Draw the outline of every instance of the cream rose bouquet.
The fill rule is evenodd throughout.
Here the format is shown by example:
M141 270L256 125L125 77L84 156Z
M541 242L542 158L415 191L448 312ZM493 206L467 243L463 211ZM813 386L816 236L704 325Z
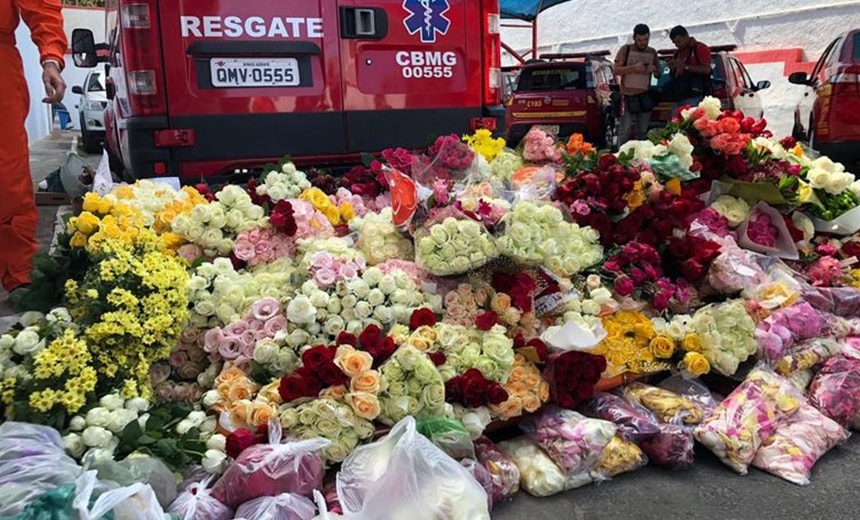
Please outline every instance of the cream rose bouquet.
M508 336L505 328L500 325L495 325L487 331L482 331L478 329L454 329L450 332L446 331L444 335L445 340L443 350L446 356L446 363L439 369L446 375L461 374L472 368L479 370L486 379L504 384L508 379L513 368L515 357L513 346L513 340ZM452 337L457 337L454 342L448 340ZM443 328L456 326L443 326Z
M377 213L368 213L363 217L358 217L351 220L349 224L351 230L358 233L357 245L366 258L368 264L375 265L390 259L398 259L410 261L414 259L414 249L412 241L395 227L393 223L393 211L389 206Z
M229 184L217 193L213 202L194 206L188 214L177 215L172 221L171 226L174 233L190 242L201 246L207 256L226 255L232 250L235 237L241 232L268 225L264 216L265 212L263 208L253 203L249 195L242 188Z
M697 311L686 326L685 336L692 333L696 335L700 344L701 354L705 356L712 368L723 375L730 376L736 372L740 364L756 353L758 346L755 336L756 324L746 311L743 300L731 300L725 303L707 306ZM676 333L670 331L670 336L677 337Z
M416 263L422 268L435 275L442 276L460 274L479 268L498 256L498 250L494 240L481 223L470 219L459 219L452 217L447 217L440 222L432 224L426 229L416 234Z
M590 227L581 227L574 223L566 222L560 210L552 205L541 205L528 201L521 201L514 206L513 211L507 216L505 232L496 240L500 254L529 265L544 265L561 276L571 276L599 262L603 255L603 249L598 240L598 233Z
M328 463L342 462L358 445L361 441L370 438L374 431L373 423L358 416L349 405L336 399L324 397L301 404L294 408L282 406L279 417L282 426L288 436L302 440L322 437L331 441L331 445L321 451Z
M263 178L262 181L256 188L257 195L264 196L268 196L271 201L275 203L282 200L289 199L296 199L306 189L310 188L311 184L307 178L306 174L296 168L295 164L288 162L281 167L280 171L276 170L269 171Z
M378 420L388 425L393 425L407 416L422 417L443 415L445 411L445 387L441 375L432 361L426 354L415 348L407 345L399 348L380 368L380 373L387 386L379 395L381 410Z

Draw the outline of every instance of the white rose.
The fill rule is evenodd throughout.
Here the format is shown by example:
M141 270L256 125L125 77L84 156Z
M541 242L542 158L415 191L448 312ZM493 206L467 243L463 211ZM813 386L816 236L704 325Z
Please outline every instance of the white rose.
M189 240L196 243L201 243L202 239L205 229L203 225L195 222L193 222L188 230L186 235Z
M297 349L302 346L306 345L310 339L310 335L306 331L301 329L298 329L291 332L286 339L286 343L292 348Z
M397 287L396 281L394 277L390 275L383 275L379 280L378 287L385 295L389 295L395 291Z
M241 210L233 208L229 210L226 214L226 224L225 222L227 228L236 229L240 227L245 221L245 216Z
M70 431L78 432L84 430L86 427L86 422L85 418L79 415L76 415L71 419L69 427Z
M119 433L130 423L138 419L137 411L124 409L123 408L110 412L111 419L107 428L114 433Z
M16 337L14 346L11 348L14 352L20 355L24 355L33 354L40 350L44 347L45 342L44 338L40 338L37 332L30 328L22 330Z
M361 278L371 286L377 286L381 280L383 275L379 268L375 267L369 267L363 274Z
M87 412L86 417L87 426L106 427L109 425L111 419L110 412L106 409L102 407L95 407Z
M297 324L305 324L312 323L315 318L317 310L311 303L307 296L302 295L298 295L290 301L287 307L287 316L290 321Z
M324 331L330 336L337 336L340 332L344 330L345 326L344 320L341 316L333 315L327 318L323 327Z
M117 410L123 408L125 400L117 394L109 394L102 397L99 401L100 406L110 411Z
M292 162L288 162L283 165L282 166L282 172L288 175L295 175L298 171L294 163Z
M860 180L855 180L848 188L853 194L859 198L860 198Z
M207 408L210 408L219 402L221 399L220 395L217 390L209 390L203 395L202 400L203 405Z
M676 341L681 341L686 334L686 330L684 326L679 322L673 321L666 326L664 333Z
M262 364L266 364L272 362L277 356L280 349L279 345L270 339L264 339L257 342L254 348L253 355L254 360Z
M356 315L360 318L369 318L373 313L373 307L366 301L361 301L357 303L355 309Z
M82 432L82 440L87 447L107 447L113 437L112 433L104 428L97 426L89 426Z
M211 450L215 450L224 452L226 449L226 437L222 434L218 433L213 435L206 441L206 448Z
M385 306L379 306L374 309L373 318L382 323L383 324L387 324L392 321L393 316L390 308Z
M384 293L378 288L374 288L368 292L366 299L369 304L375 307L381 305L385 302L386 297Z
M722 111L721 100L712 96L707 96L701 103L700 101L699 107L703 108L706 113L706 117L711 120L716 120Z
M814 225L811 219L804 213L797 211L792 214L792 219L793 225L803 233L803 240L806 241L811 240L815 233Z
M318 308L322 308L326 307L329 303L330 299L328 293L318 290L314 290L309 296L311 304Z
M182 419L176 426L176 432L180 435L184 435L193 428L195 427L192 421L186 419Z
M284 199L288 198L288 192L287 187L283 184L277 184L268 188L268 194L272 201L276 202Z
M358 299L366 299L370 292L370 287L368 283L362 279L357 279L351 283L351 291L354 296Z
M199 427L207 418L206 413L202 411L193 411L188 414L186 419L192 423L193 427Z
M124 405L126 409L133 410L140 413L145 412L149 407L149 402L145 399L138 397L126 401Z
M215 417L209 416L200 424L199 428L201 432L206 434L210 434L216 430L217 426L217 421Z
M810 185L814 188L818 189L822 189L826 186L829 179L830 179L831 173L823 168L812 168L807 174L807 180Z
M219 247L221 242L224 239L223 234L220 228L216 228L208 227L204 232L201 237L201 241L205 246L210 247Z
M76 433L71 433L63 437L64 447L73 457L77 459L81 457L87 448L80 435Z
M20 324L27 328L36 325L37 323L45 318L45 315L39 312L35 311L26 311L20 316L18 320Z
M224 469L226 465L226 455L223 451L210 449L205 452L204 457L201 462L201 465L206 472L210 474L220 474Z
M582 302L581 309L583 313L587 314L596 315L600 313L601 306L595 301L590 299Z
M843 173L836 173L831 175L824 188L826 192L832 195L837 195L849 188L854 180L854 176L849 173L845 172Z
M342 308L347 309L352 309L358 304L358 300L354 294L348 294L341 299L341 304Z
M0 335L0 351L4 351L9 350L14 346L15 342L15 338L8 334Z

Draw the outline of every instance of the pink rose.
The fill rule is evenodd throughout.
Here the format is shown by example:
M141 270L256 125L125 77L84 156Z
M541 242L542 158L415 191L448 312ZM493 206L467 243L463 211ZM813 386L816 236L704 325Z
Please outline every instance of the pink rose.
M254 318L260 322L265 322L269 319L278 314L281 310L280 303L276 298L270 297L264 297L253 304L251 308L251 313L254 317Z
M174 397L174 391L173 384L169 382L164 382L156 387L155 390L156 395L158 396L160 400L171 401Z
M198 259L203 253L203 248L195 244L184 244L179 248L177 252L179 256L186 260L188 263L192 263Z
M326 252L318 252L313 255L312 260L315 267L320 268L334 268L335 264L334 258L330 253Z
M167 380L170 375L171 371L170 367L164 363L153 364L150 370L150 377L151 385L155 387Z
M267 336L273 337L279 332L286 330L287 326L287 317L281 315L271 317L264 325L264 330Z
M253 353L256 343L256 335L254 331L247 330L243 335L239 337L239 342L241 346L241 355L247 357L253 357Z
M217 327L216 328L210 329L204 334L204 350L210 353L218 351L220 344L224 341L225 337L223 331Z
M256 332L262 330L263 327L265 322L258 319L251 319L248 323L248 330L250 330Z
M225 359L236 359L241 353L242 344L238 337L232 336L225 337L218 347L218 353Z
M180 367L186 364L189 359L187 354L183 351L176 350L172 353L169 358L169 362L171 366L176 367Z
M200 330L195 327L191 327L184 330L183 331L180 337L180 341L184 344L192 344L196 342L200 334Z
M338 274L340 278L344 280L348 280L356 277L358 273L354 266L350 264L342 264L338 269Z
M241 238L234 243L233 251L236 257L241 260L245 261L249 261L253 259L256 255L256 249L254 245L250 242Z
M261 256L265 258L271 256L272 252L272 244L269 240L263 239L255 244L255 249L256 255Z
M616 291L620 296L624 297L628 296L633 293L634 289L635 289L633 281L629 278L624 276L617 278L614 282L614 287Z
M314 278L317 283L322 287L328 287L334 284L336 280L336 273L331 269L325 268L327 269L319 269L314 272Z
M256 244L258 242L262 239L264 239L262 229L256 228L247 232L247 237L249 241Z
M185 383L179 383L174 386L173 391L173 398L178 401L183 401L187 399L189 391L189 386Z
M203 370L201 365L197 363L190 362L178 368L177 367L177 372L181 378L186 379L193 379L197 377Z
M195 345L187 349L187 353L190 361L195 362L199 362L206 358L206 353L201 346Z
M248 322L243 319L232 323L228 325L224 328L223 332L225 336L240 336L244 332L250 328Z

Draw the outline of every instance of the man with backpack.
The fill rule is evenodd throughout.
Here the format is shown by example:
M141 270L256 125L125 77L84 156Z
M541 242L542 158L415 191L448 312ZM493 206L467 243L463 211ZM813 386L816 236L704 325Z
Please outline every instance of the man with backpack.
M690 36L685 27L679 25L671 28L669 36L677 50L668 64L672 78L672 85L675 103L674 112L685 106L697 106L706 96L711 94L712 78L711 56L710 47Z
M654 103L650 93L651 76L659 78L662 71L660 67L656 50L649 47L650 35L650 28L644 24L638 24L634 27L633 36L633 44L627 44L621 48L616 56L614 71L616 75L621 77L620 88L622 96L619 135L619 146L631 138L631 130L635 130L634 138L638 140L644 140L648 130Z

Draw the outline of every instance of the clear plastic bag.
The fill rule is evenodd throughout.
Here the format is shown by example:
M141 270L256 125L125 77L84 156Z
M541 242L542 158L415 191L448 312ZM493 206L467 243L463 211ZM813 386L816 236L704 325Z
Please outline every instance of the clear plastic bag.
M590 419L576 412L549 405L540 413L523 421L519 426L525 435L538 444L562 470L567 476L588 473L600 459L605 448L616 434L617 426L611 422L598 419Z
M684 470L692 466L694 461L694 449L695 443L693 433L691 428L663 422L660 426L660 433L656 436L641 442L640 446L651 462L657 465L673 470Z
M840 343L828 338L821 338L806 341L793 347L783 356L776 363L775 369L779 374L787 377L792 374L813 368L822 363L840 351L842 347Z
M806 485L810 483L809 479L812 468L819 458L835 446L846 441L850 435L848 431L807 403L803 403L797 412L778 428L775 434L764 441L755 456L752 465L798 485Z
M499 447L486 437L481 437L474 442L477 459L487 468L491 475L493 483L493 502L497 503L512 496L519 490L520 478L520 472L516 465L509 459Z
M314 496L314 500L319 510L319 514L311 520L336 520L344 518L343 516L338 514L329 512L328 509L325 498L318 490L314 490L313 494Z
M79 477L76 483L76 495L72 506L78 512L78 520L101 520L105 515L112 514L114 520L164 520L167 515L161 507L153 490L149 485L140 483L108 490L100 494L96 491L103 486L96 477L96 471L88 471ZM98 497L90 507L92 499L97 493Z
M773 435L788 418L797 411L804 399L797 388L791 383L765 367L758 367L749 374L742 384L726 397L717 407L694 431L695 438L713 452L727 465L744 476L763 441Z
M802 298L820 311L830 313L847 318L851 318L860 315L860 291L851 287L814 287L807 284L802 291Z
M475 459L474 446L469 432L459 420L444 417L429 417L418 421L416 427L418 431L451 457L457 460L466 458Z
M810 385L808 396L810 404L842 426L850 426L854 420L860 413L860 360L840 355L827 360Z
M147 456L130 457L118 462L111 459L96 461L88 467L97 471L99 479L116 482L119 486L127 486L137 483L149 484L155 492L160 504L165 507L169 506L177 497L177 485L173 472L159 459Z
M621 474L634 471L644 466L648 463L648 458L636 444L616 434L606 447L599 461L592 472L597 480L609 479Z
M521 477L520 483L523 490L536 497L544 497L553 495L570 489L574 489L595 482L590 472L567 476L537 444L527 437L521 437L499 443L499 447L514 463L519 469Z
M286 493L293 493L309 497L313 490L321 488L325 470L323 459L319 452L331 444L327 439L314 439L281 443L282 430L279 421L273 420L268 424L269 443L255 445L245 449L234 463L230 465L224 475L216 483L212 490L212 495L221 502L231 507L236 507L255 498L263 496L274 496Z
M670 391L683 397L699 406L705 415L710 414L718 403L711 391L698 379L687 373L679 372L661 381L657 386L662 389Z
M487 495L487 501L488 509L491 511L494 505L493 494L494 489L493 478L488 469L480 463L473 459L466 458L460 461L461 466L463 466L482 487L485 491Z
M658 419L662 422L684 425L695 425L702 421L704 414L703 408L693 401L672 391L638 382L634 382L623 388L623 394L627 399L640 404L653 412Z
M216 499L212 496L208 486L214 476L210 476L198 483L192 483L169 506L168 511L183 520L231 520L233 516L233 510Z
M348 519L373 520L408 518L415 520L481 520L490 518L486 492L468 471L417 432L414 417L408 416L393 426L388 434L376 442L359 447L345 459L337 476L337 489L343 511L343 516Z
M579 410L586 415L612 422L618 426L618 434L631 441L637 442L656 436L660 432L657 420L649 410L641 406L626 400L622 397L613 394L602 392L596 392L593 396L579 405Z
M265 496L251 500L240 506L236 512L236 518L241 518L245 520L309 520L316 514L316 507L308 498L298 495L287 493L271 497Z
M62 439L57 431L50 427L20 422L9 421L0 425L0 515L6 516L19 513L32 501L41 495L58 487L73 485L83 470L72 458L66 455Z
M472 271L485 265L499 255L495 240L487 231L483 224L452 209L436 215L425 223L424 227L415 232L415 260L419 267L437 276L459 275Z

